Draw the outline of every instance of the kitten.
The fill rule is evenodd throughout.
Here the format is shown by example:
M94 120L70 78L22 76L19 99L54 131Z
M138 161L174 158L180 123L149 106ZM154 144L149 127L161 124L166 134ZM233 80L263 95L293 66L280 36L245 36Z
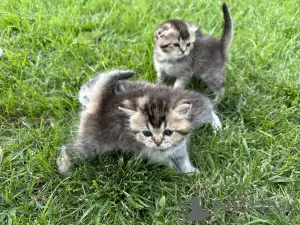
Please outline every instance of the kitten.
M225 82L224 65L228 54L228 50L233 34L233 28L230 14L225 2L222 7L224 18L224 25L222 37L218 40L212 36L206 35L201 32L196 25L191 24L180 20L170 20L163 23L154 31L154 38L155 42L154 57L155 68L157 72L157 81L161 83L166 76L177 77L174 87L179 88L185 88L192 76L203 80L211 91L213 91L216 96L217 101L223 97Z
M146 159L151 163L158 163L170 165L183 173L194 172L199 172L190 161L187 149L187 139L194 129L207 122L211 122L215 129L220 129L221 125L220 121L213 109L213 105L210 99L198 93L194 92L176 89L168 86L141 82L125 81L123 80L133 76L134 72L130 71L114 71L104 74L100 74L83 85L79 93L79 100L82 106L79 129L75 141L63 147L57 161L58 170L60 174L70 174L72 165L79 160L83 160L94 157L99 153L104 153L119 149L125 151L132 151L137 158L142 158Z

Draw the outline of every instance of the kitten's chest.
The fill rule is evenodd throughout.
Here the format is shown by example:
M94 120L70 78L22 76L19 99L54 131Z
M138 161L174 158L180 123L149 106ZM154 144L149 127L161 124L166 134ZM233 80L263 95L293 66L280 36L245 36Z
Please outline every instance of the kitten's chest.
M156 66L155 64L157 70L164 74L172 77L176 77L185 75L186 76L190 76L192 75L192 71L191 64L188 62L184 62L172 63L166 62L160 63L162 62L156 62Z
M164 152L158 151L154 151L151 149L152 154L148 154L148 162L151 163L160 163L164 164L168 162L169 162L170 152L168 151Z

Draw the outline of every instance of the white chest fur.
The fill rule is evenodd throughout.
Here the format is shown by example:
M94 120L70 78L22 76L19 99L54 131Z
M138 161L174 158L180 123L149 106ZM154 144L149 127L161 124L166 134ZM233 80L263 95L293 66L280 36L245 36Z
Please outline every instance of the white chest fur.
M153 153L152 154L148 154L148 157L149 163L156 163L169 164L170 160L170 157L173 157L179 153L179 152L187 150L186 149L186 142L185 140L176 146L170 148L170 149L163 151L153 151L153 149L149 149L148 153L149 152Z
M156 60L155 61L155 65L156 71L157 71L163 75L172 76L170 77L188 76L192 76L192 72L190 63L187 61L185 61L173 63L167 62L169 61L160 62Z

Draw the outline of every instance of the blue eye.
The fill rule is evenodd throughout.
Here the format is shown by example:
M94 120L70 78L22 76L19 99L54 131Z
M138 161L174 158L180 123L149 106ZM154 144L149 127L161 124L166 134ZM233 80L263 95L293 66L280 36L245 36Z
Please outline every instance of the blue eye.
M152 136L152 133L149 131L144 131L142 132L144 136L148 137Z
M188 48L191 44L192 43L187 43L186 45Z
M176 47L180 47L180 44L178 43L173 43L173 46Z
M169 129L166 129L164 132L165 135L170 136L173 134L173 131Z

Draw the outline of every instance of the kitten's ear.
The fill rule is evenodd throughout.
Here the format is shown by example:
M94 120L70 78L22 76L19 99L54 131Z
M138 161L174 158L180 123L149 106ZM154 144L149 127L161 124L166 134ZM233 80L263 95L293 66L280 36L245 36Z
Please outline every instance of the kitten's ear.
M195 33L196 32L199 30L199 27L195 25L191 24L190 28L191 32Z
M163 36L166 31L164 28L159 28L155 30L154 33L154 39L157 40L161 37Z
M179 105L174 109L173 113L177 116L181 118L189 119L191 115L191 112L192 104L188 103L184 103Z
M118 109L125 113L127 115L131 117L132 116L136 113L136 111L121 107L118 107Z

